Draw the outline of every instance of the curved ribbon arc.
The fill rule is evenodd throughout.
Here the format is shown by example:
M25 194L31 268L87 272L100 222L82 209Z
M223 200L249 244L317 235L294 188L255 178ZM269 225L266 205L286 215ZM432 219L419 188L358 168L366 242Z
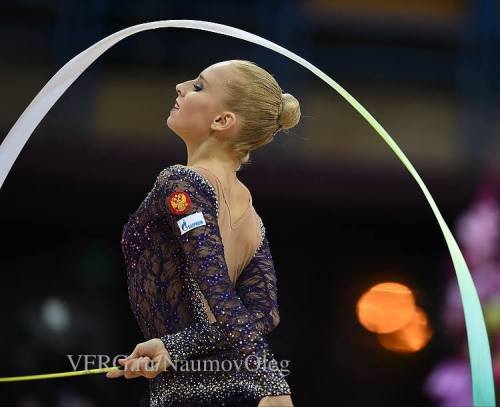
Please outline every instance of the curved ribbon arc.
M38 124L63 93L97 58L116 43L129 36L143 31L160 28L186 28L207 31L233 37L263 46L285 56L306 68L325 82L343 97L362 115L394 152L417 182L428 202L437 220L445 239L454 265L463 304L468 341L472 377L473 399L475 406L495 406L495 393L491 357L488 338L480 303L473 281L464 258L457 243L426 186L411 163L387 132L363 106L334 80L309 62L290 51L264 38L230 26L198 20L165 20L135 25L117 32L103 39L77 55L62 67L41 90L16 122L0 146L0 188L21 150Z

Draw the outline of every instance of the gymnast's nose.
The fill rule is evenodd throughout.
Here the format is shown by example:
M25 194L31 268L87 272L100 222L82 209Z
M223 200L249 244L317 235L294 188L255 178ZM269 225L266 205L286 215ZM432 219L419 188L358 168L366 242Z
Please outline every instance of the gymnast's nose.
M185 90L185 84L190 81L186 81L182 83L176 85L176 91L179 96L184 96Z
M181 84L177 84L176 87L176 91L178 95L181 95Z

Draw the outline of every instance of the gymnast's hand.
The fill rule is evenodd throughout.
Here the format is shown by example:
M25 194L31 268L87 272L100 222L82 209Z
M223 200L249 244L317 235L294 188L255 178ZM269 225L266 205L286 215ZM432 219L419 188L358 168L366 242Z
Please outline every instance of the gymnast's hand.
M118 363L124 367L123 371L116 370L108 372L106 375L107 378L115 378L123 376L128 379L143 376L146 378L151 379L167 369L171 364L170 356L163 343L159 338L155 338L148 341L137 344L137 345L131 354L126 359L118 359Z

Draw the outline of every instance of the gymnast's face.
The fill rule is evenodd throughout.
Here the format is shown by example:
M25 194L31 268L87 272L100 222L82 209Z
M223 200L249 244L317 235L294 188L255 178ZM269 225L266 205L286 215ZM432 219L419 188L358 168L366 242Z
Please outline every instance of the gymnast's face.
M225 61L210 66L202 71L197 78L176 85L177 96L167 121L167 126L186 142L199 144L212 135L231 136L236 130L236 115L225 108L223 104L225 83L233 78L235 74L230 61Z

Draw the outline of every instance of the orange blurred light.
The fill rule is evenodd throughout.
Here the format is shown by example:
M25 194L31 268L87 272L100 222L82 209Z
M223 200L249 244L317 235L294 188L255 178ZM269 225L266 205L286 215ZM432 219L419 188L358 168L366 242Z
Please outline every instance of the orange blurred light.
M362 295L357 304L357 315L360 323L368 330L372 332L385 334L395 331L405 326L409 322L416 310L415 300L412 291L406 286L402 284L391 282L386 282L375 285Z
M382 346L392 351L398 352L409 353L418 351L427 345L432 336L432 331L429 326L427 317L425 311L419 308L417 308L409 323L397 331L386 334L378 334L378 340Z

